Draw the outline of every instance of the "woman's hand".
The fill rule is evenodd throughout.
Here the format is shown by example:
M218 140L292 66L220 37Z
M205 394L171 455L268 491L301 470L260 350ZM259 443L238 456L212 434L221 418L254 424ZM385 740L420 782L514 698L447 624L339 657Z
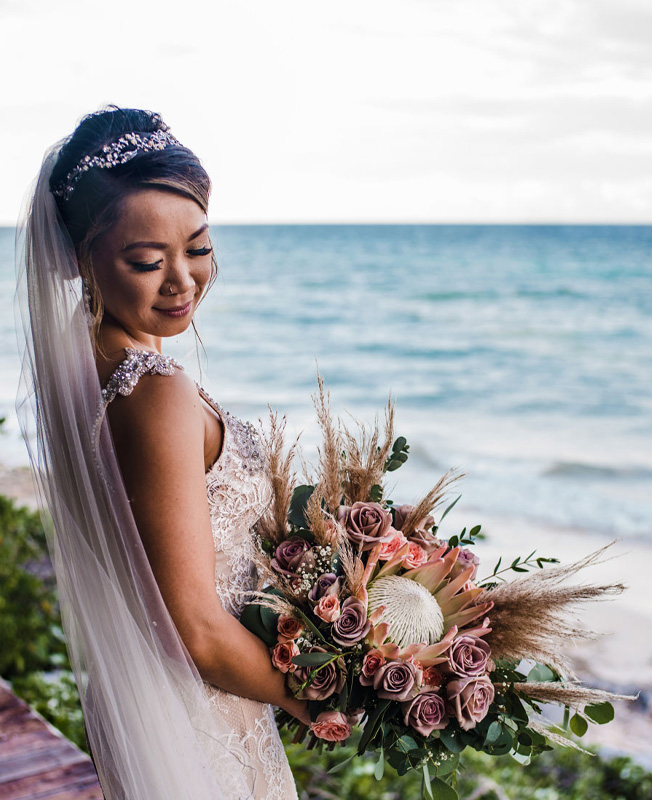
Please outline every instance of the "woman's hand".
M310 715L307 701L294 698L291 701L283 705L283 710L290 714L304 724L310 726L312 721Z

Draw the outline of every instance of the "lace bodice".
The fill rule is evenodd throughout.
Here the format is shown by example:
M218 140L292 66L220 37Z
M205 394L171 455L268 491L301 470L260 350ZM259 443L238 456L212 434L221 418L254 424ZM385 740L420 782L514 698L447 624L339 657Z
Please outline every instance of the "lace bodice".
M223 607L235 617L239 617L249 592L256 588L257 577L253 557L255 547L252 528L272 500L271 482L257 432L251 423L241 421L223 408L197 383L199 395L217 412L223 422L224 432L221 454L205 474L207 496L215 554L215 588ZM296 789L276 726L272 706L234 695L208 683L204 683L209 702L220 717L227 720L233 732L228 738L228 748L238 756L239 762L255 768L248 773L256 775L254 783L248 787L254 800L296 800ZM112 374L102 392L104 408L118 395L130 395L141 376L147 373L170 375L183 366L170 356L125 348L127 356Z

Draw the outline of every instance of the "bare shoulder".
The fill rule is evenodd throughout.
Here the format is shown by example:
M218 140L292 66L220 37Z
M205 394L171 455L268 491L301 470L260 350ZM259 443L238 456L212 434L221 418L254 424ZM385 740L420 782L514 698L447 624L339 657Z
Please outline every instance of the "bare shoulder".
M141 376L132 393L126 396L117 395L108 407L108 416L117 454L128 491L133 498L146 491L150 497L157 497L172 485L179 487L193 482L203 486L204 474L204 443L205 427L200 398L196 384L184 370L177 369L170 375L148 373Z

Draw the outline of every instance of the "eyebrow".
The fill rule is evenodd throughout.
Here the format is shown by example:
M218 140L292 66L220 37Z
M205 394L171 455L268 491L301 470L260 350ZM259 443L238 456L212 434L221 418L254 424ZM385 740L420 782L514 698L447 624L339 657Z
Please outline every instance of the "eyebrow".
M127 252L134 249L144 247L158 249L166 249L168 245L164 243L152 241L137 241L139 242L134 242L124 247L120 252ZM196 238L209 227L207 223L204 223L200 228L189 237L187 241L190 242Z

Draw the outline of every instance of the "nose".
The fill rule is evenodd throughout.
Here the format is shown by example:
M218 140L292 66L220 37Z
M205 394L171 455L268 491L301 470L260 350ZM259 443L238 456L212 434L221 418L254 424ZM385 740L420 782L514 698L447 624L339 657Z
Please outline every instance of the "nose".
M175 295L184 296L184 299L191 299L187 296L194 291L196 283L194 278L189 259L182 257L169 261L169 268L166 272L166 276L161 288L161 294L166 295Z

